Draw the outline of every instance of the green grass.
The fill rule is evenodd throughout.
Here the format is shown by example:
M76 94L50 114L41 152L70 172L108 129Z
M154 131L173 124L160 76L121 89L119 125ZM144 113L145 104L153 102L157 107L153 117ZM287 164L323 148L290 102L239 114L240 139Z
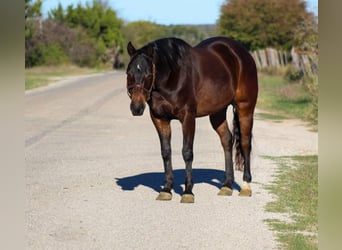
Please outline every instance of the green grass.
M277 162L279 167L276 176L276 180L272 183L265 186L269 191L277 196L276 200L267 204L266 211L277 213L285 213L290 215L290 221L286 221L275 219L266 220L270 227L277 232L277 235L283 249L318 249L318 218L317 214L318 204L318 159L317 155L314 156L275 157L266 157Z
M290 83L286 82L283 77L279 76L272 76L260 74L262 75L259 78L259 93L257 105L257 108L270 112L273 116L277 116L279 119L283 119L294 118L306 120L309 113L311 104L312 98L307 92L302 84L296 83ZM271 119L267 116L263 118Z
M103 69L99 69L81 68L76 66L70 65L64 65L64 66L36 67L29 69L25 69L25 90L33 89L39 87L45 86L53 82L61 79L68 76L88 74L103 72Z

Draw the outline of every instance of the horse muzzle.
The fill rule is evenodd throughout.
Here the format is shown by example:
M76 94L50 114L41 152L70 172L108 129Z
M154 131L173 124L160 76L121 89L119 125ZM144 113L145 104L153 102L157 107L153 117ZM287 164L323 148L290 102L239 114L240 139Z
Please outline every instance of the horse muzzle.
M131 110L133 116L139 116L143 115L144 109L145 111L145 106L146 106L144 102L138 103L131 102L130 106L130 110Z
M145 103L147 98L146 95L145 90L141 84L138 84L134 87L132 95L130 96L131 100L130 108L133 116L142 116L145 109L146 104Z

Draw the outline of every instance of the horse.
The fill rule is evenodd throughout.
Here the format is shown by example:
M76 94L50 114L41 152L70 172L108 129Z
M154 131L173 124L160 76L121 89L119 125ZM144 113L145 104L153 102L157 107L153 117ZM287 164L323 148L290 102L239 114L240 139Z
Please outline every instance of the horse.
M142 116L148 103L151 118L159 137L165 175L165 182L156 200L171 200L174 180L171 158L171 132L170 121L175 119L180 121L183 135L182 156L185 163L185 186L181 199L182 203L194 203L192 171L193 151L196 117L208 116L212 127L218 134L223 148L225 161L225 174L224 181L218 195L231 196L233 192L234 174L234 163L236 170L243 170L243 183L238 196L252 196L250 184L252 180L250 162L253 117L258 95L258 82L256 65L252 56L238 41L227 37L212 37L202 41L193 47L181 39L170 37L155 40L138 49L133 46L132 42L128 42L127 49L130 59L126 69L127 83L127 93L130 99L130 109L133 116ZM231 133L226 119L227 107L233 105L233 128ZM233 148L235 152L233 164Z

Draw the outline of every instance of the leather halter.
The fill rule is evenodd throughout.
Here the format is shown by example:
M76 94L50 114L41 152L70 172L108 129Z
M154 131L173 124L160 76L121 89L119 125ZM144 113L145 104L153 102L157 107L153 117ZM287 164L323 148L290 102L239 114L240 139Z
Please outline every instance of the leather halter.
M154 63L152 61L152 83L150 88L148 89L143 86L142 89L148 93L146 101L149 101L151 97L151 93L155 88L156 72L156 67ZM132 87L128 88L127 93L129 97L133 96L129 93L129 90L133 88L133 89L139 84L135 83L134 82L134 87Z

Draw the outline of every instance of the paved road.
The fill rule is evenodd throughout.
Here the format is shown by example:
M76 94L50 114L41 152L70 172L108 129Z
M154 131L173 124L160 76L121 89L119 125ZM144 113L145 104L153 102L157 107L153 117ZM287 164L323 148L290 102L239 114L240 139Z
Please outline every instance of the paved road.
M194 182L195 204L180 204L180 194L184 178L184 165L181 155L181 144L182 140L179 123L175 120L172 125L173 164L175 169L176 185L172 202L156 201L157 192L163 183L162 164L159 150L159 140L147 112L141 117L132 117L129 110L129 100L126 94L124 73L114 72L87 77L82 77L67 80L25 94L26 109L25 114L26 206L26 223L27 249L171 249L278 249L274 233L269 230L263 219L280 216L264 212L264 205L273 199L263 186L271 181L275 168L272 162L259 156L266 155L278 155L311 154L317 153L317 133L310 132L297 121L288 121L280 123L259 120L255 121L252 167L253 181L253 196L249 198L238 197L238 193L234 192L232 197L221 197L216 195L223 176L223 153L217 136L210 126L207 118L198 119L195 139ZM242 183L241 173L237 172L235 181Z

